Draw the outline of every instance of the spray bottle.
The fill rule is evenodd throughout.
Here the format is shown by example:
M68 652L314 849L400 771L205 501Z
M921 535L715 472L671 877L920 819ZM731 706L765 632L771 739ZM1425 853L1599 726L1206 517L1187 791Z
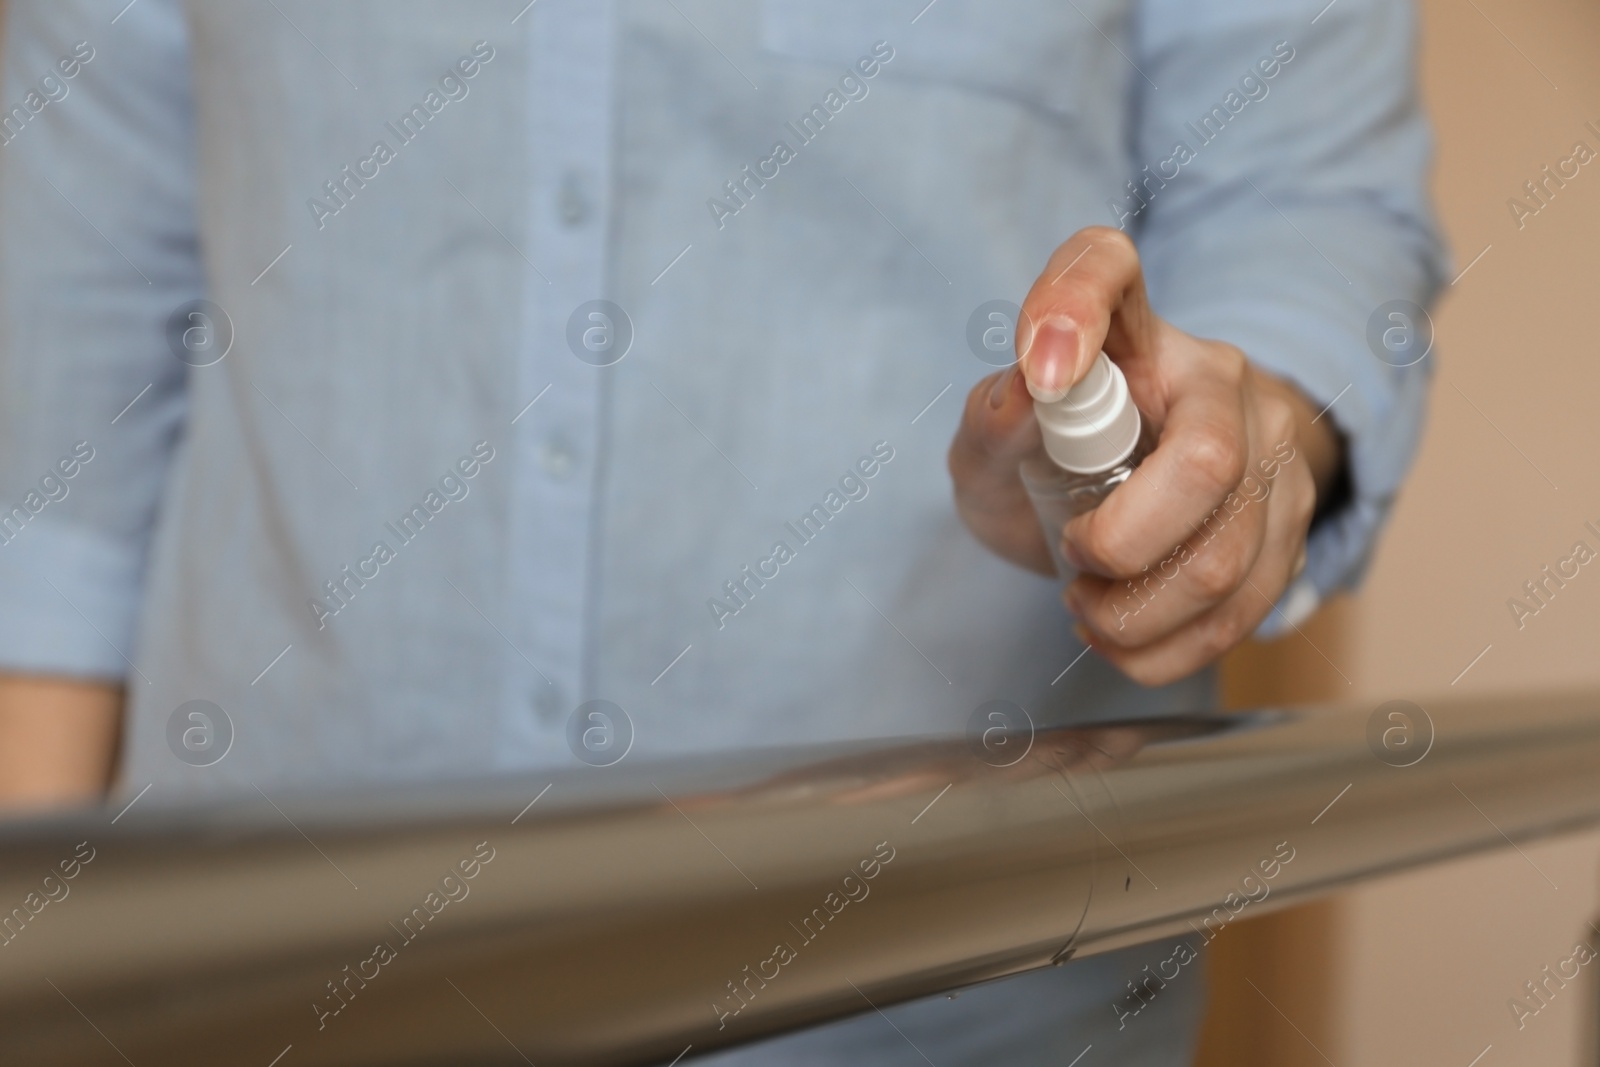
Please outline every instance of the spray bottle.
M1062 530L1071 519L1095 508L1119 485L1126 481L1152 448L1122 371L1101 351L1083 379L1058 399L1045 399L1029 384L1041 433L1041 446L1020 462L1020 474L1038 516L1058 574L1068 582L1076 576L1076 569L1062 556Z

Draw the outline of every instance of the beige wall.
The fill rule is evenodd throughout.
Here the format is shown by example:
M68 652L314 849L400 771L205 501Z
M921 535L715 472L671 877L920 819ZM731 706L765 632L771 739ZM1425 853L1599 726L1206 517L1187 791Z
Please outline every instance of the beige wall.
M1586 569L1519 630L1506 601L1581 538L1600 550L1583 521L1600 522L1600 363L1595 333L1600 301L1600 160L1589 164L1519 230L1506 201L1581 140L1600 151L1600 139L1584 122L1600 123L1600 7L1585 3L1425 0L1424 86L1440 133L1436 193L1461 268L1487 246L1491 249L1449 293L1437 316L1439 361L1432 422L1415 478L1351 621L1348 646L1357 690L1376 701L1401 692L1427 697L1459 691L1509 693L1583 686L1600 691L1600 564ZM1600 914L1600 836L1467 861L1352 893L1345 907L1345 964L1336 986L1342 1012L1328 1053L1340 1065L1466 1064L1489 1044L1483 1067L1577 1065L1597 1008L1594 980L1563 990L1520 1031L1506 1001L1581 938L1600 947L1588 921ZM1486 645L1490 651L1452 687L1451 683Z
M1462 692L1506 694L1582 686L1600 692L1600 562L1586 568L1520 630L1506 604L1541 567L1565 556L1580 537L1600 551L1600 539L1581 528L1600 519L1600 160L1588 165L1519 230L1506 202L1582 139L1599 151L1600 103L1600 7L1568 0L1424 0L1423 85L1439 131L1435 191L1459 270L1490 249L1446 295L1436 316L1438 361L1430 426L1418 465L1362 595L1319 618L1309 636L1354 682L1347 687L1299 637L1234 658L1230 680L1237 698L1350 697L1374 704L1403 693L1423 704ZM1562 991L1520 1032L1506 1001L1583 938L1600 949L1600 935L1586 923L1600 915L1600 834L1481 857L1363 888L1305 916L1290 915L1218 961L1216 1003L1213 1037L1245 1021L1256 1028L1260 1059L1236 1045L1214 1063L1380 1067L1438 1064L1465 1067L1489 1045L1480 1067L1559 1067L1600 1062L1583 1044L1600 1006L1594 974ZM1299 1034L1273 1013L1236 995L1241 971L1277 976Z

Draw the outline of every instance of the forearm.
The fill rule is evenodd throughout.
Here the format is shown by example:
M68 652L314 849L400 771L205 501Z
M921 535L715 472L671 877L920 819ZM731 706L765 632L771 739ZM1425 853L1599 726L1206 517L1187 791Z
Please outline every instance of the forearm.
M15 674L0 673L0 809L88 803L104 794L115 763L123 699L120 685L69 679L114 677L128 666L117 650L133 643L150 537L164 492L173 448L180 438L191 351L175 353L165 325L174 312L204 290L196 215L194 129L187 24L181 4L169 1L130 5L113 28L116 40L82 42L93 6L79 0L5 4L0 99L21 100L40 73L54 71L71 96L28 125L21 142L0 153L0 302L0 480L5 508L30 500L0 552L0 648ZM40 357L40 337L51 337L49 358Z
M121 722L123 688L116 684L0 673L0 809L47 808L94 802L105 793L113 773Z

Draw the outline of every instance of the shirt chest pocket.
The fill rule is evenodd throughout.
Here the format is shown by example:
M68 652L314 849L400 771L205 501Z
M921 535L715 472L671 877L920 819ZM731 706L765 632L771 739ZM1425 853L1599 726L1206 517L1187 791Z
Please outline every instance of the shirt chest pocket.
M924 9L925 0L761 0L761 48L772 60L804 62L858 72L857 61L890 53L875 76L884 81L922 81L1010 101L1045 118L1070 118L1102 99L1108 85L1121 87L1137 74L1117 50L1127 53L1127 0L938 0Z

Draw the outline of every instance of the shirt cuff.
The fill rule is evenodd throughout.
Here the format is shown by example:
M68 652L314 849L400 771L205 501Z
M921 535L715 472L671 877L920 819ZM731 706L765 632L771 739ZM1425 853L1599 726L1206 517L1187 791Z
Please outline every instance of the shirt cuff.
M90 528L41 516L17 528L14 518L0 527L0 670L120 680L134 668L131 659L143 566L142 553Z

